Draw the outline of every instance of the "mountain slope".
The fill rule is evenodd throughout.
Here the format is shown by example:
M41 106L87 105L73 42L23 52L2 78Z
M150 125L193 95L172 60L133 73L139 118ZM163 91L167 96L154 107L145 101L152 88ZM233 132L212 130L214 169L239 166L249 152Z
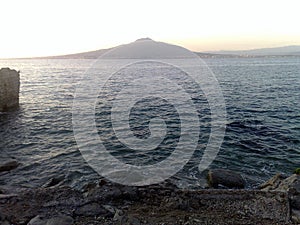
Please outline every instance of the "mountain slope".
M95 59L97 58L106 52L110 50L111 49L101 49L99 50L92 51L86 52L73 54L65 55L56 56L42 57L37 57L39 58L56 59Z

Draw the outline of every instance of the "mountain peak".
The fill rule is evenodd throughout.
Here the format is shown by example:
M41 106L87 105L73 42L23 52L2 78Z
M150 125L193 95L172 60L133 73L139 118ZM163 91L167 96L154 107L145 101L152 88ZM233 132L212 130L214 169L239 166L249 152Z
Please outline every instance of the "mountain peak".
M151 38L147 37L145 38L141 38L136 40L135 42L142 41L153 41Z

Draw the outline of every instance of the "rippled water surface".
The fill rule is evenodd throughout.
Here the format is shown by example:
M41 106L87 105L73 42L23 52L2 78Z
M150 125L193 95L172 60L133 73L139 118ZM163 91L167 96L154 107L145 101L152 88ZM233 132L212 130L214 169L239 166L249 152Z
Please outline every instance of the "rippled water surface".
M227 112L227 123L226 134L218 156L211 166L213 168L227 168L240 172L245 175L250 184L260 182L278 172L291 173L293 169L300 166L300 58L292 57L271 58L204 59L217 78L222 89L226 104ZM99 175L92 170L84 160L77 146L73 135L72 120L72 106L76 85L84 73L92 64L94 60L0 60L0 67L10 67L21 71L20 111L0 114L0 153L1 159L15 158L23 164L18 168L8 173L0 174L0 185L18 187L37 187L43 185L52 177L63 177L63 183L79 188L84 184L98 179ZM150 135L147 121L158 115L165 120L169 130L161 146L154 151L141 154L124 148L112 134L109 119L109 108L102 104L101 99L111 99L115 83L108 83L110 90L100 92L95 113L98 132L102 139L106 141L106 146L112 155L127 163L136 164L152 164L167 158L170 153L163 149L173 149L180 135L180 129L177 112L168 102L155 98L149 98L137 103L131 112L130 125L134 134L141 139L146 138ZM171 179L177 184L183 186L190 185L194 186L200 183L197 167L210 132L209 107L200 89L196 87L190 87L193 100L198 106L201 133L198 148L189 164ZM163 89L163 83L158 83Z

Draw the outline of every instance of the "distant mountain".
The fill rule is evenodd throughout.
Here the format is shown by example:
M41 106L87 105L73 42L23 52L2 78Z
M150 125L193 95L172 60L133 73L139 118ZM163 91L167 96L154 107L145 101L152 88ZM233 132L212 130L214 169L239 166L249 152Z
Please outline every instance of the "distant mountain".
M225 50L219 51L212 51L208 53L219 54L233 55L246 56L289 56L287 55L296 56L300 56L300 46L285 46L283 47L267 48L255 49L249 50L229 51L223 51Z
M267 48L247 50L231 51L224 51L198 52L194 52L201 58L227 58L246 57L250 57L261 56L259 57L268 56L300 56L300 46L284 46L286 47ZM37 58L58 59L96 59L105 53L113 48L103 49L92 51L74 54L56 56L42 57ZM130 53L132 57L136 57L138 54L142 53L142 44L140 44L138 48L130 49ZM160 45L162 42L156 42L149 38L140 38L134 42L151 42L155 46ZM153 54L158 54L157 52L153 52Z
M125 46L125 48L130 48L128 51L128 57L137 58L141 58L140 54L142 54L145 49L143 48L143 44L144 42L148 42L147 48L151 47L147 51L148 53L154 50L151 49L158 49L154 47L159 47L160 45L163 49L163 51L167 51L169 55L173 55L169 51L174 51L174 49L173 48L177 49L182 47L172 45L174 47L169 47L165 47L164 43L160 42L153 41L152 39L148 38L141 38ZM42 57L38 57L36 58L43 59L96 59L105 53L115 48L118 48L119 46L116 47L107 49L103 49L92 51L80 53L64 55L54 56ZM209 53L205 53L195 52L198 56L202 58L231 57L233 57L229 55L229 56L217 54ZM164 54L161 52L152 52L151 55L159 57L159 54ZM134 43L139 43L138 45L134 45L133 49L131 46ZM175 54L174 57L176 57Z

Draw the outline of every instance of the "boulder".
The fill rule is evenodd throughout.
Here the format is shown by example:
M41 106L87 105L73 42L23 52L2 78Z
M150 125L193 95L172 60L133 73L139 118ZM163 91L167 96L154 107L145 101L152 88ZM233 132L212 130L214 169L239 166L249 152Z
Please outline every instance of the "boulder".
M72 225L74 222L73 218L69 216L60 216L51 218L47 221L47 225Z
M20 81L20 77L19 72L15 71L17 70L12 70L8 68L3 68L1 69L0 70L0 112L2 112L10 110L18 107L19 105L19 97Z
M106 216L111 213L108 211L103 207L97 203L93 202L82 206L76 209L74 213L78 216L100 216L98 215Z
M294 174L282 180L276 188L275 188L271 190L275 190L288 191L290 193L296 193L300 194L300 176L296 174Z
M18 162L14 160L10 161L9 161L2 163L4 164L0 164L0 172L3 172L12 170L16 168L20 165L19 162Z
M210 187L215 188L223 187L228 188L238 189L242 189L245 187L245 183L246 183L243 177L239 174L235 172L229 170L221 169L213 169L215 170L210 170L208 173L208 183Z
M279 173L277 174L267 181L259 186L259 190L260 189L265 191L274 190L280 185L283 180L287 178L287 177L282 174Z
M70 225L74 224L74 221L72 217L64 215L62 215L50 218L45 218L42 216L39 215L31 219L27 225Z
M300 223L300 175L296 174L294 174L291 176L284 179L284 175L278 174L272 178L264 184L261 186L261 190L270 191L278 191L287 192L288 194L291 210L291 217L294 223Z
M46 225L47 223L46 219L43 219L43 217L39 215L30 220L28 224L26 225Z
M289 196L291 207L291 208L296 210L300 210L300 175L294 174L293 175L283 180L279 186L275 190L283 191L287 191Z

